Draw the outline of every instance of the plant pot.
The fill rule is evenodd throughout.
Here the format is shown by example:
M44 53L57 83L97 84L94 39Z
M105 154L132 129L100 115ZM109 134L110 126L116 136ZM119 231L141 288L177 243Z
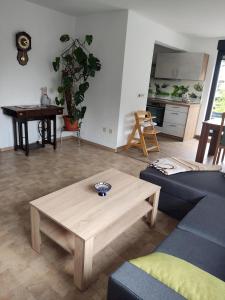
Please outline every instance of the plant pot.
M64 120L65 128L67 131L75 131L79 129L79 125L78 120L76 120L71 123L71 121L69 117L70 116L63 116Z

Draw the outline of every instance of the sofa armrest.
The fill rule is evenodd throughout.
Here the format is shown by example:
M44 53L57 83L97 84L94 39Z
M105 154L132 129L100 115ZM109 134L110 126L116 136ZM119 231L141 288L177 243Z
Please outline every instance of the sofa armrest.
M108 284L108 291L107 300L166 300L183 300L184 298L165 285L159 281L150 276L146 273L140 269L126 261L119 269L110 276Z

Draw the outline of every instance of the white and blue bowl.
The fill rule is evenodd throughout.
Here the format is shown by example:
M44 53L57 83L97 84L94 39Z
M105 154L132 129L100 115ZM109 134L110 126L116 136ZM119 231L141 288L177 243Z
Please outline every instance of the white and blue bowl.
M104 182L100 182L98 183L97 183L94 185L95 189L99 196L106 196L107 194L107 192L109 192L111 188L111 185L108 183Z

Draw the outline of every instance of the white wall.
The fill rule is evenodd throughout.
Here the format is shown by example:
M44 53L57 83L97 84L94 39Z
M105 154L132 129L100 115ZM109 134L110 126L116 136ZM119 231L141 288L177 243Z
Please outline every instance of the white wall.
M51 67L51 61L59 53L61 45L59 39L60 35L64 33L74 34L75 18L21 0L1 0L0 5L0 59L1 63L0 72L0 106L18 105L27 104L40 104L40 88L43 86L48 86L50 98L54 99L57 85L57 76ZM19 31L26 31L32 36L32 50L28 52L29 60L28 64L24 67L19 65L16 58L17 52L15 45L15 33ZM0 148L9 147L13 145L13 136L11 119L0 112ZM36 124L30 124L30 141L36 141L38 137Z
M128 136L134 123L134 118L133 113L138 110L145 110L146 106L148 91L151 66L154 47L155 42L175 48L183 50L190 50L190 40L184 36L176 33L158 24L157 24L133 11L129 11L128 18L126 41L123 74L119 121L118 128L117 147L119 147L126 144ZM143 94L143 97L138 98L138 94Z
M110 12L80 17L76 18L76 36L82 37L86 34L93 34L94 40L91 48L94 54L101 60L102 66L101 71L96 73L96 77L91 79L89 91L88 91L85 102L87 106L87 111L83 122L81 134L82 138L87 140L107 146L112 148L116 147L120 103L123 65L127 22L128 11L120 11L116 12ZM102 128L107 128L105 133ZM110 128L112 131L111 135L109 132Z
M208 102L211 86L217 55L217 51L218 39L196 38L191 38L191 50L194 51L199 52L203 52L209 54L209 59L206 76L203 89L201 107L197 126L196 130L196 134L200 136L202 126L202 122L205 118Z
M54 99L58 80L57 75L52 69L51 64L52 59L59 53L62 46L58 39L61 34L67 33L81 37L87 34L93 34L94 40L92 47L93 52L102 61L102 69L90 83L90 88L86 97L87 110L82 129L82 138L113 148L126 144L128 135L133 124L133 112L140 109L145 109L146 105L153 49L156 42L163 45L182 50L191 51L205 52L210 54L209 65L203 95L203 102L197 132L199 134L206 109L217 51L217 39L204 39L190 38L172 31L165 27L155 23L133 11L118 11L96 14L75 18L20 0L1 0L0 9L0 55L1 59L0 78L0 105L38 104L40 100L40 87L48 85L50 98ZM32 50L28 53L29 57L28 65L24 67L20 66L16 60L17 52L15 45L15 35L16 31L26 31L32 36ZM11 119L0 112L0 148L13 146L13 136ZM30 128L30 142L39 139L35 122ZM138 94L145 95L138 98Z
M155 42L156 43L180 50L205 52L211 54L210 59L206 82L202 98L207 99L207 86L209 86L215 57L214 41L203 40L207 49L204 48L204 43L199 42L199 39L193 39L173 31L144 17L133 11L116 11L80 17L76 19L76 29L75 34L80 37L86 34L93 34L94 38L92 50L102 60L102 69L91 82L90 88L86 98L87 110L82 127L81 138L113 148L119 147L126 144L128 136L133 125L134 120L133 115L134 111L145 109L146 107L151 65L154 47ZM204 104L200 115L201 119L204 113ZM109 129L112 129L112 134L109 134ZM106 132L103 132L103 128L106 128ZM144 96L138 97L139 93Z

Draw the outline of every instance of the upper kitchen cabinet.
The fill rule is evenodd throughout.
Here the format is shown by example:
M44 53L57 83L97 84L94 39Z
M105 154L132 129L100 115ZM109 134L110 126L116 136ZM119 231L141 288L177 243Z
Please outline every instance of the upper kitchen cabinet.
M208 64L208 60L209 56L203 53L197 53L184 52L180 53L158 53L156 63L155 78L170 79L196 80L204 81Z

